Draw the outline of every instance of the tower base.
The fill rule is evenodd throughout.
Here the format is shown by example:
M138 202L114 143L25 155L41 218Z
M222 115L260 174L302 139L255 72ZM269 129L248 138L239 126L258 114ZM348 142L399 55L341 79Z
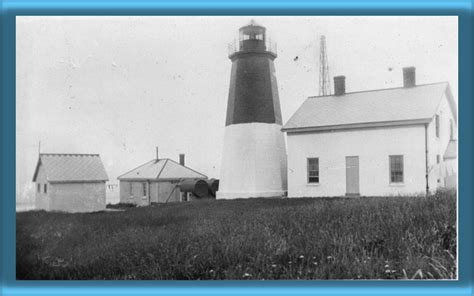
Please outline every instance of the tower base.
M225 131L224 147L219 188L216 198L221 199L251 198L264 197L275 197L284 196L287 190L287 168L286 152L283 134L281 131L281 125L277 124L261 123L245 123L228 125Z

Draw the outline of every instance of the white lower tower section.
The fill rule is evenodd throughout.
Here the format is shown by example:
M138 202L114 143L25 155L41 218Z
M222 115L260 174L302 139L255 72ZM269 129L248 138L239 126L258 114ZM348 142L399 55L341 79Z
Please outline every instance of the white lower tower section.
M272 123L243 123L228 125L225 130L223 156L222 160L219 190L217 193L217 199L227 199L261 197L265 197L284 196L287 190L287 158L283 133L281 131L281 125Z

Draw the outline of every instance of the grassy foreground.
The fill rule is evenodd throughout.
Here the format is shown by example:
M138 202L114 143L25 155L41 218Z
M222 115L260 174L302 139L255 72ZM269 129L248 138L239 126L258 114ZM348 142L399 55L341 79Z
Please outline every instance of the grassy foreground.
M108 212L88 214L49 213L42 211L17 213L17 279L407 279L456 279L456 198L454 192L442 192L430 197L406 197L343 199L263 199L177 203L164 204L145 208L129 208L122 212Z

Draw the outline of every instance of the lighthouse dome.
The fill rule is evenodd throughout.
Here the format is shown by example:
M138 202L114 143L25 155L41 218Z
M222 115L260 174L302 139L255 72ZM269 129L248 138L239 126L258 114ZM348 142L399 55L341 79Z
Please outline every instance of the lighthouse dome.
M251 20L250 23L244 26L239 29L240 40L259 40L264 41L265 39L265 34L266 28L258 24L253 20Z

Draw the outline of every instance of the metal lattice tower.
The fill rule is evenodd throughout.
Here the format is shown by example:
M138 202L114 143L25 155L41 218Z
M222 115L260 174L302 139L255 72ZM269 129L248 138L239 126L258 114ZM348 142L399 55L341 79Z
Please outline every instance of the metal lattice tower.
M330 95L331 93L331 87L329 73L329 69L327 56L326 49L326 40L324 34L320 39L320 53L319 84L319 96L323 96Z

